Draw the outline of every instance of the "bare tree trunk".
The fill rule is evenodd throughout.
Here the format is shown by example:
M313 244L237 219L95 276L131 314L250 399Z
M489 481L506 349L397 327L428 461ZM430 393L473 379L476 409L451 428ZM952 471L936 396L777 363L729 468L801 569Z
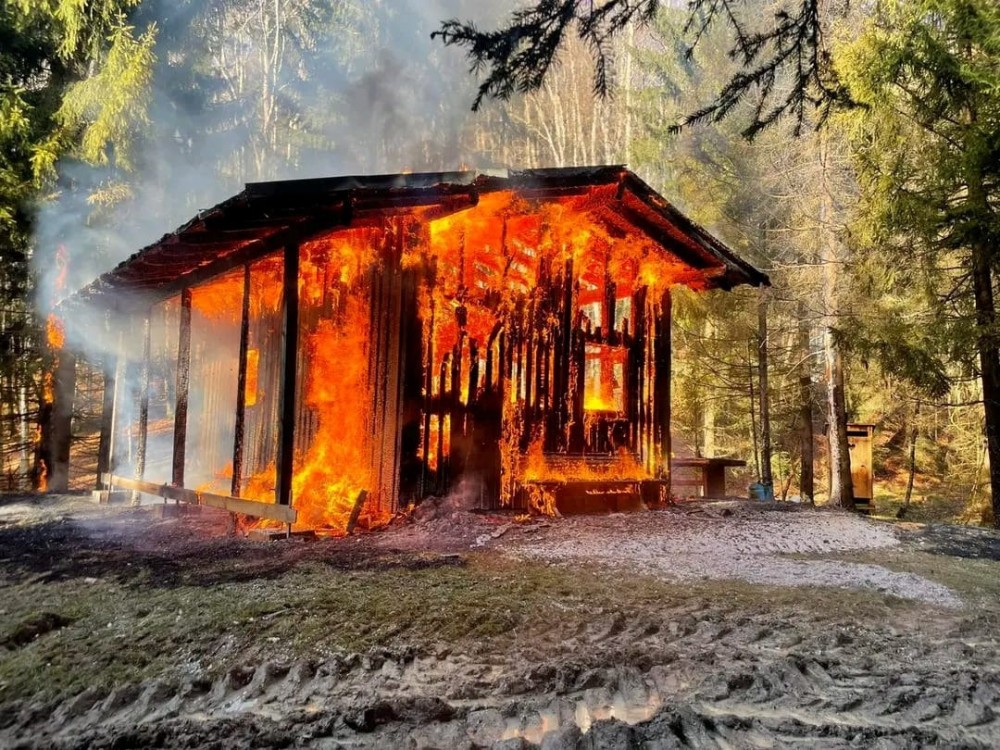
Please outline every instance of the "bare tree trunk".
M703 455L707 457L714 457L716 449L715 442L715 425L716 419L714 398L707 396L702 399L702 435ZM715 338L715 326L711 319L707 318L705 322L704 334L707 341Z
M27 386L22 383L18 390L18 405L19 411L18 418L20 437L20 453L19 472L22 478L30 475L31 471L31 458L29 452L30 442L29 433L30 429L28 413L28 405ZM16 489L22 489L23 487L19 485Z
M991 264L993 257L991 245L980 235L971 243L972 279L975 302L977 333L977 344L980 361L981 377L991 494L991 503L994 527L1000 528L1000 343L996 329L997 323ZM981 171L972 163L967 178L969 208L980 216L990 215L991 207ZM976 111L969 111L970 122L976 122Z
M760 412L761 456L761 467L760 482L773 493L773 482L771 436L769 410L768 365L768 295L766 290L761 290L758 299L758 363L759 395L758 400Z
M977 245L972 252L972 271L977 323L979 331L978 344L980 362L991 493L994 526L1000 527L1000 348L998 344L995 329L997 323L991 271L989 249L983 245Z
M799 489L803 502L813 503L815 494L814 479L814 440L813 423L810 331L804 304L800 303L798 309L799 316L798 327L799 373L799 407L800 447L801 459Z
M758 435L754 386L754 369L752 357L752 348L748 341L748 379L750 406L751 427L755 469L758 480L761 478L761 467Z
M781 488L781 496L780 498L782 502L786 502L794 475L794 464L790 465L786 476Z
M842 356L834 331L839 309L839 266L841 261L838 241L831 226L834 212L832 188L829 183L829 151L825 131L820 138L820 153L823 187L820 204L820 224L824 236L821 245L821 250L824 273L824 348L826 368L826 377L829 461L830 478L828 503L850 510L854 510L853 486L851 477L847 430L845 387Z
M829 503L850 510L854 510L853 485L851 475L847 433L846 405L843 366L841 354L831 329L827 329L825 336L827 371L828 440L829 443L830 480Z
M918 425L917 421L919 414L919 402L915 407L911 418L912 422L910 430L909 440L908 480L903 504L897 513L897 518L903 518L907 511L911 502L913 488L914 484L916 463L916 449L918 433Z

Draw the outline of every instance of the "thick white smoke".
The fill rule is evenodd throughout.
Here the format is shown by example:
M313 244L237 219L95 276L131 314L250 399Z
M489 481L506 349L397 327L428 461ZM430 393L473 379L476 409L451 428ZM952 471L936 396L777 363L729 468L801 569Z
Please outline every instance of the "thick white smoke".
M489 25L510 8L511 1L485 4L461 0L366 2L362 0L153 0L142 5L135 19L138 31L152 23L158 30L149 123L143 128L133 171L119 171L114 164L100 167L69 158L60 163L57 196L38 209L35 261L41 281L39 303L43 311L195 214L235 193L250 181L477 166L478 155L463 143L462 134L477 115L470 112L475 84L461 51L430 40L430 33L447 17L472 18ZM96 341L92 325L70 326L71 344L86 349ZM56 287L54 256L60 246L68 258L68 277Z

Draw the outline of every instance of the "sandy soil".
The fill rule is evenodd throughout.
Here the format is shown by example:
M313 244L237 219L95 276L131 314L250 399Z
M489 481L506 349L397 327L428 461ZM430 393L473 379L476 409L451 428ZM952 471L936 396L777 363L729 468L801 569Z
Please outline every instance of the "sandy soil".
M584 516L569 518L513 543L510 549L519 556L566 562L589 560L674 580L713 579L739 579L758 584L785 586L828 586L844 588L869 588L899 597L914 599L945 607L962 607L961 599L947 587L911 573L893 571L878 565L829 560L788 559L789 554L812 555L896 547L901 541L890 526L858 516L790 506L759 506L742 501L675 507L666 512L640 515Z
M355 539L256 543L224 536L225 520L209 513L164 519L149 511L96 509L76 499L6 499L0 506L0 747L185 747L624 748L865 747L994 747L1000 738L1000 650L997 638L1000 542L994 534L949 528L893 527L841 514L745 505L691 505L663 512L522 522L443 507L424 509L416 520ZM370 605L381 629L367 634L363 650L346 648L321 633L353 600L399 586ZM180 629L188 619L214 605L227 615L254 599L266 604L235 626ZM67 688L55 690L5 667L4 662L60 671ZM119 666L132 648L160 654L141 679ZM461 629L462 622L502 610L510 616L491 629ZM73 684L66 670L86 669L87 680ZM306 645L289 637L319 631ZM427 627L410 627L437 608Z

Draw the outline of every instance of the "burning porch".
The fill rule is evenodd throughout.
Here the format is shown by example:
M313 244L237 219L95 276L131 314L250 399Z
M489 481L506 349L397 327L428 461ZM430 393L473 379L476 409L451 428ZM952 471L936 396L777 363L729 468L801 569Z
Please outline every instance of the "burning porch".
M63 304L71 328L74 309L97 311L104 335L114 341L115 358L108 371L99 469L103 485L218 506L268 522L340 533L358 521L372 526L425 498L462 491L480 507L565 512L638 507L664 500L670 493L670 364L671 286L700 289L766 284L767 279L621 166L479 175L466 172L339 178L254 184L123 262Z

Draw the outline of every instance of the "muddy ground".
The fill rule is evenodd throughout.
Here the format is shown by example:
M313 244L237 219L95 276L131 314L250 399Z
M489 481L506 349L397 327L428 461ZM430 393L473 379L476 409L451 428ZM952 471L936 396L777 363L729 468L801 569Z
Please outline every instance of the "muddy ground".
M685 505L643 514L526 521L428 506L414 521L352 538L256 542L227 535L227 518L207 511L166 518L155 508L111 509L70 497L0 498L0 747L111 748L156 747L644 748L845 747L994 747L1000 744L1000 649L1000 538L976 529L882 524L836 513L742 503Z

